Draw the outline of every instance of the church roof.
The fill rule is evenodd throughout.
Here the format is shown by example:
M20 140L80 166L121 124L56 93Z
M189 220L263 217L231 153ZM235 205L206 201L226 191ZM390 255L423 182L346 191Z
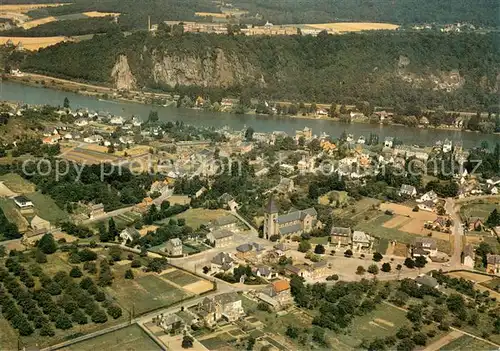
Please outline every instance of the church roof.
M279 212L279 208L274 199L273 196L271 196L265 208L266 213L277 213Z

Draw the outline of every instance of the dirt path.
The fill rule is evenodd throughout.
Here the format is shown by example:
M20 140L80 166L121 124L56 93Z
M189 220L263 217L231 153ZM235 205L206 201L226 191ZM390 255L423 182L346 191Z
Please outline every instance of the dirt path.
M437 351L439 350L454 340L462 336L463 334L458 331L454 330L449 333L445 335L441 338L426 347L423 351Z

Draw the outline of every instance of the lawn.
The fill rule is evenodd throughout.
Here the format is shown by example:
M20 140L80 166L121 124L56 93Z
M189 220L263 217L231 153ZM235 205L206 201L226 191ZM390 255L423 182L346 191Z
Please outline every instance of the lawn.
M317 244L326 245L328 242L328 237L311 237L311 239L309 240L311 244L315 245Z
M460 208L460 213L463 218L470 217L478 217L486 220L491 212L496 208L499 209L499 203L487 202L483 203L477 202L468 203Z
M171 272L167 273L161 275L161 277L183 287L184 286L194 283L198 282L201 279L191 274L185 272L181 270L178 269Z
M147 275L132 280L125 284L116 284L106 289L118 302L123 308L130 309L133 307L136 316L159 308L170 306L190 296L183 290L177 288L155 275Z
M177 218L182 218L186 220L186 224L194 229L198 228L201 224L207 225L211 221L213 221L220 217L224 216L228 214L228 212L223 210L211 210L199 208L192 208L174 217Z
M141 218L141 215L137 213L133 212L129 212L113 217L118 228L119 229L123 229L125 228L136 221Z
M84 351L105 350L116 350L139 351L148 350L146 351L162 350L136 323L127 327L78 343L69 346L63 349L64 350Z
M484 342L476 339L467 335L463 335L447 344L440 349L444 351L467 350L496 350L496 348L490 344Z
M0 181L4 182L5 185L12 191L16 193L23 194L32 193L36 191L36 186L32 183L26 180L19 175L14 173L8 173L0 176Z
M37 192L25 195L33 202L35 209L35 213L40 217L54 224L56 223L65 221L69 219L69 217L67 213L58 207L54 200L47 195L45 195L40 192Z

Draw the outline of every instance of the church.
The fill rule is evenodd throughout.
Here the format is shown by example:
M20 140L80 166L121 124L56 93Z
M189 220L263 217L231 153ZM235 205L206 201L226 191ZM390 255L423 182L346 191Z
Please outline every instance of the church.
M268 239L274 235L284 236L295 235L299 235L303 233L308 233L315 229L322 228L322 223L317 218L317 213L314 208L310 208L303 210L292 209L287 213L279 215L279 208L272 195L271 196L264 210L264 237Z

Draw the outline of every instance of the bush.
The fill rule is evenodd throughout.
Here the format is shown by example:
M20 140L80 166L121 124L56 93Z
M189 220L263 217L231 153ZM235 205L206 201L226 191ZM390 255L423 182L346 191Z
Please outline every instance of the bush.
M315 254L319 254L321 255L325 253L325 249L323 245L319 244L318 243L315 247L314 252Z
M108 314L115 319L116 319L122 316L122 310L119 306L113 305L111 305L107 310Z
M99 309L96 309L92 314L92 322L97 323L105 323L108 319L106 314L103 310Z
M47 262L47 258L45 253L44 253L40 250L36 250L35 254L35 258L36 262L42 264Z
M352 250L348 249L344 252L344 256L349 258L353 256L353 254Z
M82 276L83 275L79 267L76 266L72 268L69 274L72 278L78 278Z
M131 267L133 268L137 268L141 267L141 261L137 259L134 259L131 263Z
M419 211L419 207L417 206L415 206L412 211L414 212L418 212ZM418 343L417 345L419 345Z
M270 313L272 312L271 308L267 303L261 302L257 305L257 309L263 311Z
M373 255L373 261L378 262L380 262L383 258L382 254L378 253L380 252L375 252Z
M384 272L389 272L391 271L391 267L390 263L386 263L388 262L384 263L383 262L381 270Z
M126 279L134 279L134 275L131 269L127 269L129 270L126 270L124 277Z
M104 292L99 290L95 295L95 300L99 302L101 302L105 300L106 298L106 296Z

